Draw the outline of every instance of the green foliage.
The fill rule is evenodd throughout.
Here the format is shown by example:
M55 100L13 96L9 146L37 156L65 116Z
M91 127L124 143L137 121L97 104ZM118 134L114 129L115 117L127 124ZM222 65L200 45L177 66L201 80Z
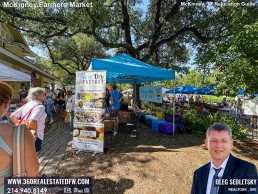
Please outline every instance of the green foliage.
M211 85L216 83L214 78L211 76L207 76L203 73L200 73L196 71L192 70L190 70L189 73L183 76L177 76L176 78L176 82L178 86L186 85L186 84L195 86L196 87L200 88L202 87Z
M168 107L164 104L157 103L153 102L142 101L142 105L143 109L147 111L149 113L155 115L156 112L163 112L164 115L167 115L172 116L173 114L173 108L172 106ZM176 105L176 108L175 115L181 115L183 114L183 110L181 106Z
M177 87L188 84L188 85L192 85L199 88L216 84L215 79L213 76L208 76L203 73L198 72L194 70L191 70L187 73L183 75L176 75L175 81L176 83L176 87ZM173 85L172 80L168 80L170 81L155 82L151 84L156 85L160 85L166 88L173 88Z
M161 104L153 102L143 101L142 102L142 108L147 112L151 114L155 114L156 111L160 111L162 108L161 109Z
M199 131L205 133L208 127L215 123L223 123L229 126L232 130L233 139L242 139L246 138L248 133L248 129L240 124L239 122L230 116L222 113L208 114L200 114L199 112L195 111L185 111L184 114L185 117L188 118L189 122L189 127L194 131Z
M257 61L258 51L258 13L257 9L254 5L253 7L221 7L218 11L226 15L229 19L231 28L223 30L223 36L215 39L207 45L199 48L199 55L198 57L199 67L213 69L213 72L219 85L219 94L234 96L239 92L239 88L244 89L250 93L257 93L258 89L258 80L257 76L258 66L258 59ZM231 2L241 2L239 1L235 0ZM255 2L254 0L249 2Z
M172 108L168 108L168 109L163 110L164 115L167 115L172 116L173 114L173 109Z
M202 98L204 102L219 103L223 100L223 96L219 96L205 95L201 95ZM234 103L232 102L234 102L234 97L227 97L227 101L230 102Z
M173 116L173 111L174 113L173 107L164 107L163 110L164 115ZM175 115L183 115L184 110L182 106L180 106L177 104L175 104Z
M53 73L56 77L60 78L62 82L62 85L69 85L74 84L75 80L75 72L78 71L87 70L91 62L92 58L103 58L107 57L103 48L100 44L95 41L92 37L82 34L78 34L68 39L67 38L61 37L57 38L53 38L48 44L49 57L48 59L42 58L41 62L49 73Z

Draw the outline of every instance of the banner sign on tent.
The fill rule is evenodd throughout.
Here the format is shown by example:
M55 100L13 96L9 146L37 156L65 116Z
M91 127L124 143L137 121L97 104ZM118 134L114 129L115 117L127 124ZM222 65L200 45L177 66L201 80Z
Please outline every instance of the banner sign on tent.
M97 152L104 152L104 126L103 119L105 114L105 110L104 103L106 92L106 71L80 71L76 73L76 82L75 105L74 121L73 142L73 148L81 150Z
M140 100L148 101L153 102L162 103L163 98L162 97L162 87L160 86L143 86L145 87L140 87Z
M243 106L242 107L244 110L244 115L251 115L258 116L258 103L257 101L249 100L244 100Z

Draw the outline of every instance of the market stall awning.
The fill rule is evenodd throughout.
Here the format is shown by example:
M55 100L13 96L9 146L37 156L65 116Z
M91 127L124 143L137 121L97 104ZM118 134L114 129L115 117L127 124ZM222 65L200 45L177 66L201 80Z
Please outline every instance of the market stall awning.
M209 95L214 95L214 89L209 87L202 87L204 88L200 88L195 91L194 94L198 94Z
M107 82L126 83L134 84L138 84L150 82L166 80L170 80L175 78L175 73L173 70L169 70L150 65L134 58L124 53L117 56L109 58L101 59L92 59L92 63L89 69L90 70L106 70L107 72Z
M175 93L186 94L193 94L198 88L194 86L189 85L185 85L183 86L182 86L175 88ZM165 93L174 93L174 90L170 90Z
M122 91L123 94L132 93L133 93L133 89L129 89Z
M0 62L0 80L3 81L17 81L30 82L31 80L31 75L21 72L10 67L2 64Z

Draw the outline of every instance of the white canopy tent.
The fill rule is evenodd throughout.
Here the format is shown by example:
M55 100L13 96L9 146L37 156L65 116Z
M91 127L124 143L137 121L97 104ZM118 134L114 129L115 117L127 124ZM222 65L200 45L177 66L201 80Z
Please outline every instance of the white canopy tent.
M10 67L2 64L0 62L0 80L3 81L17 81L30 82L31 80L31 75L21 72Z
M123 94L132 93L133 93L133 89L129 89L122 91Z
M168 91L170 90L170 89L162 87L162 94L164 94Z
M170 89L163 87L162 88L162 94L164 94L168 91L170 90ZM156 86L160 86L158 85L153 85Z

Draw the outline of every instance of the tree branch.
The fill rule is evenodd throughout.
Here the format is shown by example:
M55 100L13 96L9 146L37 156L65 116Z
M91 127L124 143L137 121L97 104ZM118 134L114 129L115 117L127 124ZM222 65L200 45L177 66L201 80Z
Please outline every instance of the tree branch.
M206 37L202 36L202 35L196 28L192 27L186 27L184 28L183 28L178 31L174 34L167 38L161 40L154 45L152 49L152 52L149 51L148 54L147 53L143 59L145 61L147 61L153 52L155 50L160 46L175 39L176 38L180 35L189 31L190 32L192 32L198 39L199 37L199 40L205 43L206 42L213 39L211 38L213 37Z
M52 62L52 63L57 65L62 69L66 71L69 75L74 75L75 77L75 73L73 73L71 72L60 63L55 61L55 59L47 42L46 40L45 44L48 50L50 58L51 58Z
M172 7L168 13L164 18L165 22L166 22L172 18L178 11L181 5L181 2L185 2L187 0L177 0L177 1ZM162 26L164 24L163 22Z
M12 17L17 17L24 20L29 20L37 22L47 23L51 23L56 22L59 24L65 25L67 24L66 21L60 18L56 17L51 17L47 16L36 18L38 17L35 17L25 16L19 13L18 13L13 9L8 8L8 9L1 7L0 6L0 10L1 10L9 15L14 16Z
M121 9L123 18L122 27L123 31L124 29L125 35L125 42L130 45L132 45L132 43L130 31L130 18L128 14L127 5L125 5L124 0L122 0L121 3Z
M150 39L148 46L149 49L153 48L154 45L160 34L160 30L162 26L161 24L160 26L160 16L161 6L162 0L157 0L156 6L155 9L155 17L153 29L153 33Z
M59 31L49 35L43 35L41 34L43 33L32 30L30 30L22 28L19 27L9 22L8 22L1 20L0 21L0 22L5 23L8 25L9 25L18 30L29 33L34 33L32 34L37 35L42 38L47 39L57 36L63 35L68 29L68 27L64 27L64 28L59 30ZM73 35L72 33L71 36Z
M146 42L139 46L138 46L137 50L140 51L144 49L144 48L148 48L148 52L144 58L142 59L146 60L149 59L151 55L155 49L155 44L159 37L161 32L162 27L164 26L166 22L172 18L178 11L182 2L186 1L184 0L179 0L173 5L168 13L164 18L164 22L160 22L160 17L161 6L162 0L157 0L156 6L154 26L154 30L152 35L149 41Z

